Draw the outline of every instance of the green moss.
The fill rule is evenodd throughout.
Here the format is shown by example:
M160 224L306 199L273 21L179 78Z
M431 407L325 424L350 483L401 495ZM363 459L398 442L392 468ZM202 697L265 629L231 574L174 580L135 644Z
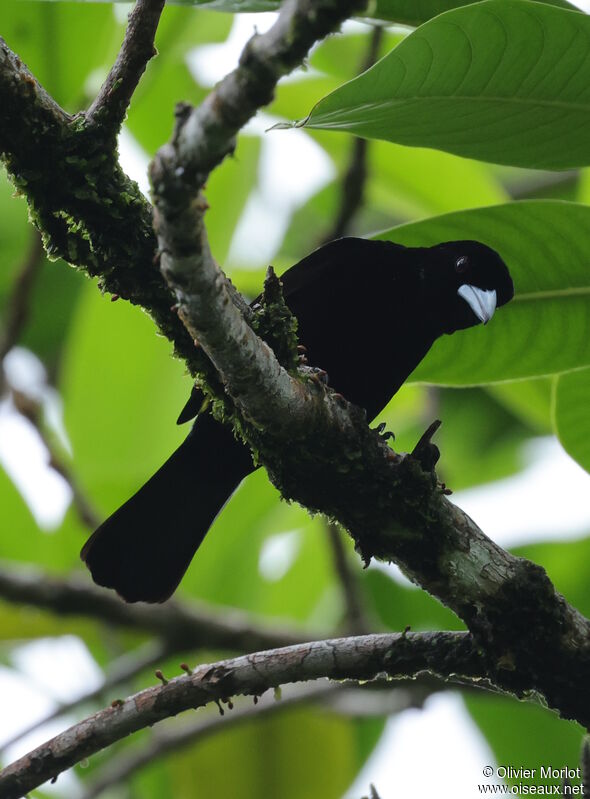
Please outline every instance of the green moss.
M289 373L294 374L299 364L298 352L297 321L284 300L281 282L275 273L273 267L269 266L266 276L260 301L254 309L254 313L251 325L253 329L272 349L279 362Z

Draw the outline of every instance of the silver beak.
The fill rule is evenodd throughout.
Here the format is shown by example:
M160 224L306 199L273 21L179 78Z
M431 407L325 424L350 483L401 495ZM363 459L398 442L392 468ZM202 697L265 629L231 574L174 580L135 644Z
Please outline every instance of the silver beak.
M466 301L479 320L485 324L491 319L495 311L497 302L496 290L484 290L468 284L464 284L458 290L457 294Z

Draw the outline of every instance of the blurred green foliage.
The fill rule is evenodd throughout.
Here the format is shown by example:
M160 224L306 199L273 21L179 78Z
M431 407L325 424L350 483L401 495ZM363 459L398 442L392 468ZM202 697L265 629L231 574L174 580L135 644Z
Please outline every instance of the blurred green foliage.
M494 0L475 6L450 0L379 0L371 6L371 17L420 26L414 33L397 28L385 31L379 52L386 57L370 74L353 81L368 49L373 24L325 40L310 56L308 68L280 86L268 113L285 121L303 117L313 108L308 134L333 166L336 175L291 211L272 260L281 271L319 244L333 229L353 143L349 136L331 135L334 128L369 135L365 200L350 229L357 235L378 235L409 245L427 245L446 239L477 238L500 250L515 277L516 299L488 326L441 340L380 417L397 435L396 448L409 451L432 418L442 417L440 476L455 489L479 485L518 473L524 466L523 445L538 434L556 433L564 447L585 469L590 470L590 340L587 321L590 317L590 181L587 127L590 120L589 59L567 44L570 38L588 49L590 21L561 1L543 5L520 0ZM62 262L42 261L20 343L38 356L61 399L75 477L101 516L112 510L152 473L186 434L173 423L190 389L190 379L142 310L102 297L94 284ZM272 620L305 625L311 634L340 630L346 609L322 520L281 501L261 470L249 477L222 511L182 584L178 596L251 611ZM341 797L378 740L384 720L349 718L307 708L255 721L152 765L112 796L280 796ZM0 8L0 34L70 113L86 106L117 53L125 26L110 4L5 1ZM148 158L170 135L176 101L200 102L209 89L199 83L188 59L194 48L226 41L233 17L210 10L273 10L276 0L196 2L200 6L166 6L156 42L160 55L150 63L130 109L125 128ZM266 264L256 250L237 252L232 242L253 199L265 191L264 154L270 140L292 134L280 131L241 136L237 152L210 177L207 222L213 253L248 297L259 292ZM580 732L542 709L481 694L468 696L468 706L500 763L575 765ZM5 565L33 564L56 574L83 573L77 554L88 532L72 507L52 532L41 528L9 476L0 466L0 501L3 529L0 557ZM362 572L348 540L344 545L378 629L462 629L461 623L430 596L378 569ZM144 638L85 620L71 620L3 603L0 607L0 657L7 663L13 647L32 639L74 633L82 638L100 667ZM0 325L7 316L14 283L32 246L26 206L0 177ZM542 564L565 596L585 613L590 614L589 539L531 545L520 553ZM289 540L289 555L274 571L260 567L273 546ZM93 757L87 775L108 764L109 754ZM147 677L143 673L123 688L129 692L145 686ZM573 167L562 182L546 169ZM515 165L518 169L499 168L487 161Z

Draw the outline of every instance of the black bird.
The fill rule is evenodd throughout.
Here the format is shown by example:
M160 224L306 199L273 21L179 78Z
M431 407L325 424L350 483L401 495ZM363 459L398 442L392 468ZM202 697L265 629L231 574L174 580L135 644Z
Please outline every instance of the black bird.
M507 267L495 250L475 241L446 242L429 248L409 248L386 241L343 238L320 247L282 275L284 299L297 319L299 342L306 347L308 362L327 371L331 387L365 410L370 421L378 414L426 354L437 337L489 321L496 308L513 298L513 285ZM232 431L214 420L208 412L198 413L204 398L195 389L179 418L179 423L199 414L186 440L146 484L95 531L80 553L98 584L115 589L126 601L162 602L172 595L213 521L242 479L254 470L249 450L234 438Z

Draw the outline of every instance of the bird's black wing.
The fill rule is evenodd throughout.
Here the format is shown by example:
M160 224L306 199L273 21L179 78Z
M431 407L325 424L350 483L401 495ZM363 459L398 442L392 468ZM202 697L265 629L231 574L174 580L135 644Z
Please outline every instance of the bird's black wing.
M393 261L397 253L406 250L403 246L387 241L372 240L352 237L345 237L333 241L318 248L286 271L280 278L283 286L283 294L289 305L289 298L298 299L292 304L307 306L314 290L324 303L326 291L333 299L337 299L339 274L341 278L350 278L352 274L356 282L363 268L373 266L376 262ZM182 424L197 416L205 399L203 392L195 386L188 400L177 419L177 424ZM260 301L261 294L252 301L253 305Z
M353 237L345 237L330 242L318 248L289 269L281 277L284 297L288 300L289 296L302 290L313 288L313 284L328 279L338 280L338 272L350 266L354 267L357 277L362 271L358 266L368 266L374 262L393 259L396 252L404 251L406 247L387 241L372 240Z

